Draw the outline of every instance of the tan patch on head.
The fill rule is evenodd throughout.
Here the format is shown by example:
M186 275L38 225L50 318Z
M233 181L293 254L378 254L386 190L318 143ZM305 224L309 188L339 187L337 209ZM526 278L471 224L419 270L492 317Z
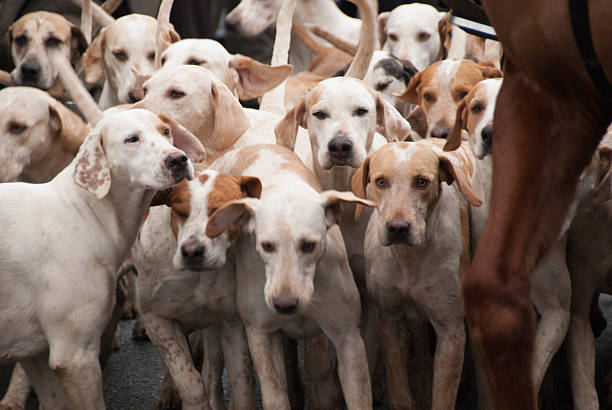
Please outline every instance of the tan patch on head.
M246 196L241 189L240 182L240 177L222 173L217 176L214 182L213 188L208 197L208 201L207 214L210 215L217 209L229 202Z
M184 179L180 184L172 188L169 204L172 210L171 215L171 228L176 238L178 233L179 224L182 224L189 217L191 210L191 193L188 180Z
M463 60L459 66L451 86L451 93L455 99L461 92L468 92L480 81L484 79L482 72L476 63L470 60Z
M156 128L161 136L162 135L165 138L171 143L173 142L172 139L172 135L170 131L170 129L166 124L162 123L161 123L156 126Z

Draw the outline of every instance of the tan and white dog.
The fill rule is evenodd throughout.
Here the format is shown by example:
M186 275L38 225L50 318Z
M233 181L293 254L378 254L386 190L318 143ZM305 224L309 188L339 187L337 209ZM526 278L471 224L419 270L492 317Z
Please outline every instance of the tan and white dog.
M75 65L87 47L87 43L80 29L58 14L41 11L26 14L12 24L8 31L11 48L11 53L15 67L11 74L12 79L15 85L25 85L32 86L49 91L52 95L57 97L61 95L62 88L58 81L58 75L57 70L50 60L47 53L60 51L68 61Z
M366 355L360 332L360 299L349 265L341 234L336 225L341 202L357 202L370 206L370 202L356 197L352 194L333 191L322 191L315 175L307 169L293 152L277 145L257 145L230 152L213 164L213 168L238 175L255 175L261 180L263 188L260 199L246 198L233 201L220 208L209 218L206 233L214 238L236 224L243 225L243 232L236 242L236 270L238 310L245 325L251 353L261 385L264 409L288 409L290 405L286 390L286 378L283 360L282 332L294 338L310 338L324 332L334 344L338 359L338 371L348 409L372 409L372 402ZM326 402L320 408L334 408L338 404Z
M470 263L470 242L469 221L470 205L478 206L481 202L471 189L469 179L474 170L474 157L466 143L456 151L447 154L441 150L445 141L434 139L416 141L387 144L367 157L363 165L353 176L353 190L357 196L365 198L368 185L370 196L378 207L371 214L365 238L366 277L369 297L377 308L377 324L387 370L387 381L391 408L411 408L414 404L409 387L407 370L408 348L405 338L406 320L431 322L437 334L434 362L432 409L453 409L461 374L466 338L460 284L461 275Z
M232 408L241 409L255 408L252 366L244 329L237 310L235 296L236 285L231 261L227 263L226 253L237 231L231 230L212 240L205 235L206 225L212 213L227 202L245 197L258 197L262 186L257 178L233 176L212 171L204 171L196 174L192 181L185 181L163 194L165 205L151 208L131 252L132 260L138 272L138 300L140 316L148 335L159 350L171 375L184 409L196 409L207 408L206 399L211 409L224 408L222 384L223 358L227 366L232 392ZM193 364L185 333L206 328L204 337L206 359L201 378ZM218 356L216 350L223 350Z
M154 61L155 54L157 22L153 17L136 14L121 17L101 30L83 56L81 63L82 68L85 72L85 79L90 84L94 84L104 79L104 84L99 103L101 110L120 104L137 102L143 97L142 84L155 69ZM171 28L162 37L166 46L179 40L178 34Z
M426 134L422 137L447 138L454 123L458 104L479 81L488 78L497 78L502 76L501 71L486 63L477 64L470 60L443 60L434 63L418 73L413 77L406 91L399 97L412 104L419 104L426 116L427 128Z
M114 302L115 273L129 252L150 201L156 190L168 188L193 174L193 168L185 153L172 146L172 135L177 146L188 147L194 158L201 158L203 151L195 138L176 124L163 121L153 114L143 110L129 110L105 116L86 138L73 162L48 184L0 183L0 220L4 228L0 243L0 276L4 284L0 306L0 357L2 362L20 361L45 408L76 408L103 409L101 373L98 361L101 335L111 315Z

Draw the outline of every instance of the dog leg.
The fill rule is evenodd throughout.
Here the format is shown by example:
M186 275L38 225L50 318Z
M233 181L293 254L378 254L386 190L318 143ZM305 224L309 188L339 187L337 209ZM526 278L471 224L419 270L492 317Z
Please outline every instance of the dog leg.
M42 408L49 409L69 409L68 398L57 376L49 366L49 361L48 356L45 352L44 354L22 361L21 364L36 393Z
M328 345L328 337L323 333L318 335L304 340L304 364L307 382L307 401L309 409L318 409L322 410L343 409L341 392L334 376L334 367L330 355Z
M286 410L291 408L287 392L287 381L285 371L285 364L283 361L283 335L279 331L269 334L261 333L254 329L247 327L246 331L250 352L255 365L260 384L263 406L265 410L279 409L280 410Z
M204 329L197 331L202 339L204 357L202 362L201 377L202 381L208 395L209 404L212 409L224 409L223 390L222 377L224 365L223 353L221 343L221 329L215 324ZM192 349L195 347L192 344Z
M16 410L25 409L26 403L30 393L31 385L29 380L23 368L20 363L16 363L11 376L9 386L4 396L0 402L0 410Z
M444 327L437 327L434 322L434 328L436 328L437 338L436 349L434 359L433 400L432 405L432 410L449 410L454 409L462 370L465 349L466 335L463 321L453 324L448 324Z
M194 367L185 336L177 324L159 317L150 313L145 313L140 316L151 340L159 350L166 366L171 375L182 402L182 406L183 410L193 410L205 408L209 408L206 398L206 393L200 379L200 375Z
M256 408L254 393L254 381L252 369L252 363L244 327L240 324L227 328L223 328L221 336L222 340L223 355L225 360L232 391L231 410L252 409Z
M565 255L566 243L565 237L557 243L537 266L533 274L532 289L532 300L540 316L536 332L533 373L535 392L538 393L550 362L565 338L570 320L571 286Z

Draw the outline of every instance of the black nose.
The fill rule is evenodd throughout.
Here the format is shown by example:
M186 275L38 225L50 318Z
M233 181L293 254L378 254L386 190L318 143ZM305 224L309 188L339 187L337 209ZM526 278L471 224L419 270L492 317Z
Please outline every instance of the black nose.
M196 242L187 242L181 246L181 253L184 259L191 260L201 260L204 255L205 248L200 244Z
M328 144L328 149L330 154L334 159L339 160L344 160L348 159L352 157L353 145L351 141L347 137L343 136L337 136L332 139Z
M482 141L485 147L487 152L491 152L492 144L492 135L493 129L492 125L487 125L482 129L481 133Z
M181 180L186 176L188 160L187 156L181 152L176 152L167 156L164 163L169 170L170 170L177 181Z
M135 103L139 101L143 98L142 92L133 89L128 92L128 99L130 103Z
M238 19L234 18L228 18L226 17L224 21L224 24L225 28L231 31L235 31L238 24Z
M278 313L283 314L292 314L296 312L298 303L297 298L288 296L281 296L273 298L273 304Z
M407 243L411 227L410 223L404 220L400 219L394 219L386 224L387 234L390 244L399 243Z
M431 132L432 137L446 139L450 131L450 128L445 126L436 126Z
M39 64L33 61L27 61L22 64L21 69L22 74L25 80L33 81L37 81L40 75L41 68Z

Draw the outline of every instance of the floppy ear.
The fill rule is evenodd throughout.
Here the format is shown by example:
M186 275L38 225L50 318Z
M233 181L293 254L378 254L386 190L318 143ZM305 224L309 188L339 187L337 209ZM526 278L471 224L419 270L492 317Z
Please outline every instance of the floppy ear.
M60 136L61 145L63 150L73 155L77 154L81 145L87 136L90 130L86 123L76 114L57 101L56 103L49 103L50 125L52 130Z
M75 25L71 24L71 37L70 41L71 51L71 61L73 64L77 63L83 53L87 50L88 44L86 39L80 28Z
M275 128L276 144L283 146L293 151L295 144L299 125L307 129L307 122L305 118L305 97L300 102L286 113L285 117L277 124Z
M231 147L249 127L250 123L239 102L223 84L213 82L211 88L211 93L215 106L214 124L212 133L213 143L213 148L217 151L224 151Z
M438 23L438 32L440 40L441 52L441 59L447 59L448 51L446 43L447 39L450 41L450 33L452 29L452 25L450 23L451 12L445 12L442 16Z
M211 238L215 238L233 226L242 226L250 220L259 202L258 199L249 197L229 202L221 207L212 214L208 221L206 228L206 235Z
M239 183L243 197L260 198L262 190L262 186L261 182L258 177L248 176L240 176L239 179Z
M612 179L612 148L605 145L600 144L596 151L597 159L598 157L601 178L598 182L593 194L591 202L594 206L599 206L609 200L612 187L611 183Z
M184 151L192 162L203 162L206 158L206 152L200 141L188 130L169 116L163 113L159 113L158 117L170 127L174 146Z
M103 146L102 134L98 132L92 132L87 136L75 158L75 166L73 175L73 179L76 185L96 195L97 199L102 199L109 191L111 183L111 174L110 169Z
M410 123L411 127L421 138L425 138L428 129L427 118L425 113L422 107L418 106L410 112L406 119Z
M385 136L388 142L398 141L402 141L407 139L412 140L410 133L412 129L409 123L401 115L396 109L377 93L376 98L377 122L377 131Z
M444 151L452 151L456 150L460 146L462 138L462 130L467 127L468 105L467 101L469 96L465 96L459 103L457 107L456 115L454 125L449 134L446 142L444 146Z
M397 97L403 100L415 105L420 103L419 96L419 87L421 83L422 77L422 70L413 76L410 81L404 93L400 94L393 94Z
M102 28L99 32L81 59L81 69L85 71L85 79L87 83L94 84L101 80L104 74L104 63L103 59L105 46L105 38L106 28Z
M172 23L169 23L168 30L168 35L171 43L174 43L180 41L180 36L176 31Z
M369 181L369 164L371 155L368 155L365 160L361 167L354 173L351 182L351 188L355 195L361 198L366 199L366 188ZM355 213L355 220L357 220L360 216L363 208L359 205L357 205Z
M385 45L387 37L386 34L386 27L388 19L390 12L383 12L378 15L378 28L380 47L381 48Z
M459 166L455 166L450 158L440 155L439 159L440 179L450 185L455 181L457 182L460 191L469 204L477 207L482 205L482 201L473 191L467 176Z
M229 66L236 71L238 79L236 82L239 100L249 100L261 96L266 92L276 87L290 75L293 66L289 65L272 66L261 63L249 57L237 54L230 61Z
M376 204L372 201L365 199L359 197L350 192L341 192L333 190L328 190L319 194L324 208L328 228L335 224L339 223L341 210L340 203L356 203L360 206L376 207Z
M503 75L502 71L501 71L495 67L494 63L490 61L483 61L485 62L478 63L477 66L480 70L482 74L485 79L492 78L501 78Z

